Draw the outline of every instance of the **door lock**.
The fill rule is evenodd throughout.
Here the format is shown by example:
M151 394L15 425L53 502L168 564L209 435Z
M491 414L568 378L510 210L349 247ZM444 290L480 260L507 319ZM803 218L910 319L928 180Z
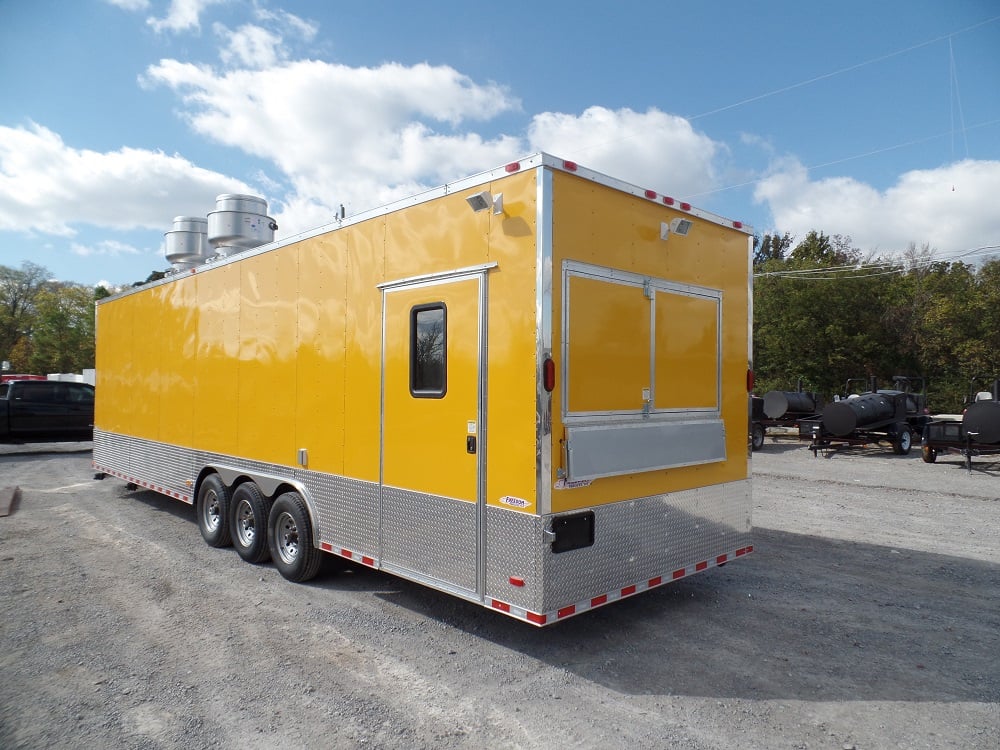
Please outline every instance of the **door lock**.
M477 445L476 436L472 435L468 435L466 441L467 453L471 454L475 454L477 451Z

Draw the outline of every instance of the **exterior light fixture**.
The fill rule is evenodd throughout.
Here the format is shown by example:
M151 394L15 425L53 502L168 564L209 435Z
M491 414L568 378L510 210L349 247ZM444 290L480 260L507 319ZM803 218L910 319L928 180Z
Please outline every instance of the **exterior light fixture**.
M679 217L673 219L670 223L662 222L660 228L660 236L661 240L667 240L671 234L675 234L679 236L687 236L693 226L693 221Z
M494 215L504 215L503 202L503 194L500 193L494 196L488 191L483 191L467 197L466 200L474 212L479 212L488 209L492 207Z
M492 194L488 191L483 191L467 197L466 200L474 212L479 212L488 209L492 204Z

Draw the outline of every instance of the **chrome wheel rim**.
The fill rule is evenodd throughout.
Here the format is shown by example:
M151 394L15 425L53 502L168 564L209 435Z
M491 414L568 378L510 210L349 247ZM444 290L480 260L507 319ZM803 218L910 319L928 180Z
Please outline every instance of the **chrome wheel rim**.
M287 512L281 512L277 519L275 526L275 532L277 552L283 563L288 564L294 563L299 553L299 532L294 518Z
M210 531L214 531L220 528L222 522L221 513L221 504L217 493L213 490L209 490L206 494L202 514L205 527Z
M253 511L248 502L244 500L239 503L235 511L236 529L237 536L241 546L248 547L253 544L256 532Z

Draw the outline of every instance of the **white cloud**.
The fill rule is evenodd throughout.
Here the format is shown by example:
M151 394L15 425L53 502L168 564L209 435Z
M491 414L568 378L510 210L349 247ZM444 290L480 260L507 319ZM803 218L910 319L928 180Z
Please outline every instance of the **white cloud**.
M254 192L245 183L196 166L183 158L145 150L126 148L106 153L75 149L66 145L58 135L39 125L33 124L27 128L0 127L0 230L71 237L77 233L74 226L83 223L122 230L140 227L169 229L170 219L176 215L205 215L214 204L216 194L230 192Z
M755 200L769 204L777 232L788 232L800 239L812 230L849 236L859 249L886 254L901 252L912 242L920 246L927 243L944 257L951 253L997 243L1000 239L1000 215L995 206L1000 189L1000 162L966 160L934 169L909 171L901 175L892 187L882 192L849 176L811 180L805 167L795 159L786 159L776 164L772 174L760 182L755 190Z
M133 255L141 254L140 250L129 244L114 240L105 240L92 245L84 245L77 243L71 243L70 249L72 253L82 257L89 257L97 255L106 256Z
M221 24L214 24L213 31L225 43L220 50L220 58L225 65L242 65L249 68L266 68L274 66L278 61L286 58L281 36L259 26L246 24L233 31Z
M104 0L109 4L120 8L127 11L144 11L148 9L150 4L149 0Z
M476 82L448 66L386 64L368 69L305 59L266 68L223 71L174 60L163 60L148 69L142 83L168 86L183 98L190 127L202 135L270 161L285 175L292 189L283 197L279 220L282 236L329 222L342 202L352 214L505 162L538 149L575 159L589 167L679 197L713 188L716 184L713 162L725 147L693 129L688 120L653 109L643 112L592 107L580 114L542 113L532 118L526 135L482 135L474 125L520 109L520 103L502 84Z
M501 113L518 110L520 105L505 87L495 83L479 84L448 66L386 64L373 68L357 68L317 61L297 61L262 70L243 69L223 72L174 60L164 60L148 69L142 81L147 85L162 84L180 93L187 107L186 116L192 128L203 136L271 161L285 174L292 188L280 220L283 232L301 231L317 225L304 223L321 215L328 222L341 202L359 211L509 160L524 150L522 139L502 135L490 139L461 128L470 121L486 121Z
M305 42L311 42L318 33L319 27L315 23L301 18L283 10L273 11L259 6L255 11L255 18L260 22L269 24L273 28L279 28L294 35L296 39Z
M146 21L156 32L169 31L175 33L190 30L198 30L200 26L200 17L204 10L211 5L218 4L227 0L171 0L166 16L162 18L151 17Z
M709 191L716 183L714 162L723 147L702 133L696 132L686 119L651 108L643 114L626 108L614 111L594 105L578 116L560 113L543 113L535 116L527 133L533 149L547 151L576 160L587 166L639 185L679 197Z

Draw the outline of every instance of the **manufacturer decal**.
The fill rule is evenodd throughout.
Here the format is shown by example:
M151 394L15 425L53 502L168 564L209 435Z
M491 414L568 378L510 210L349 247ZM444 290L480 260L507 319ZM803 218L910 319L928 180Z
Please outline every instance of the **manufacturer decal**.
M556 480L554 487L556 489L572 489L590 486L594 480L582 480L568 481L562 478Z
M499 502L506 505L519 508L527 508L531 503L527 500L511 496L504 496L499 498Z

